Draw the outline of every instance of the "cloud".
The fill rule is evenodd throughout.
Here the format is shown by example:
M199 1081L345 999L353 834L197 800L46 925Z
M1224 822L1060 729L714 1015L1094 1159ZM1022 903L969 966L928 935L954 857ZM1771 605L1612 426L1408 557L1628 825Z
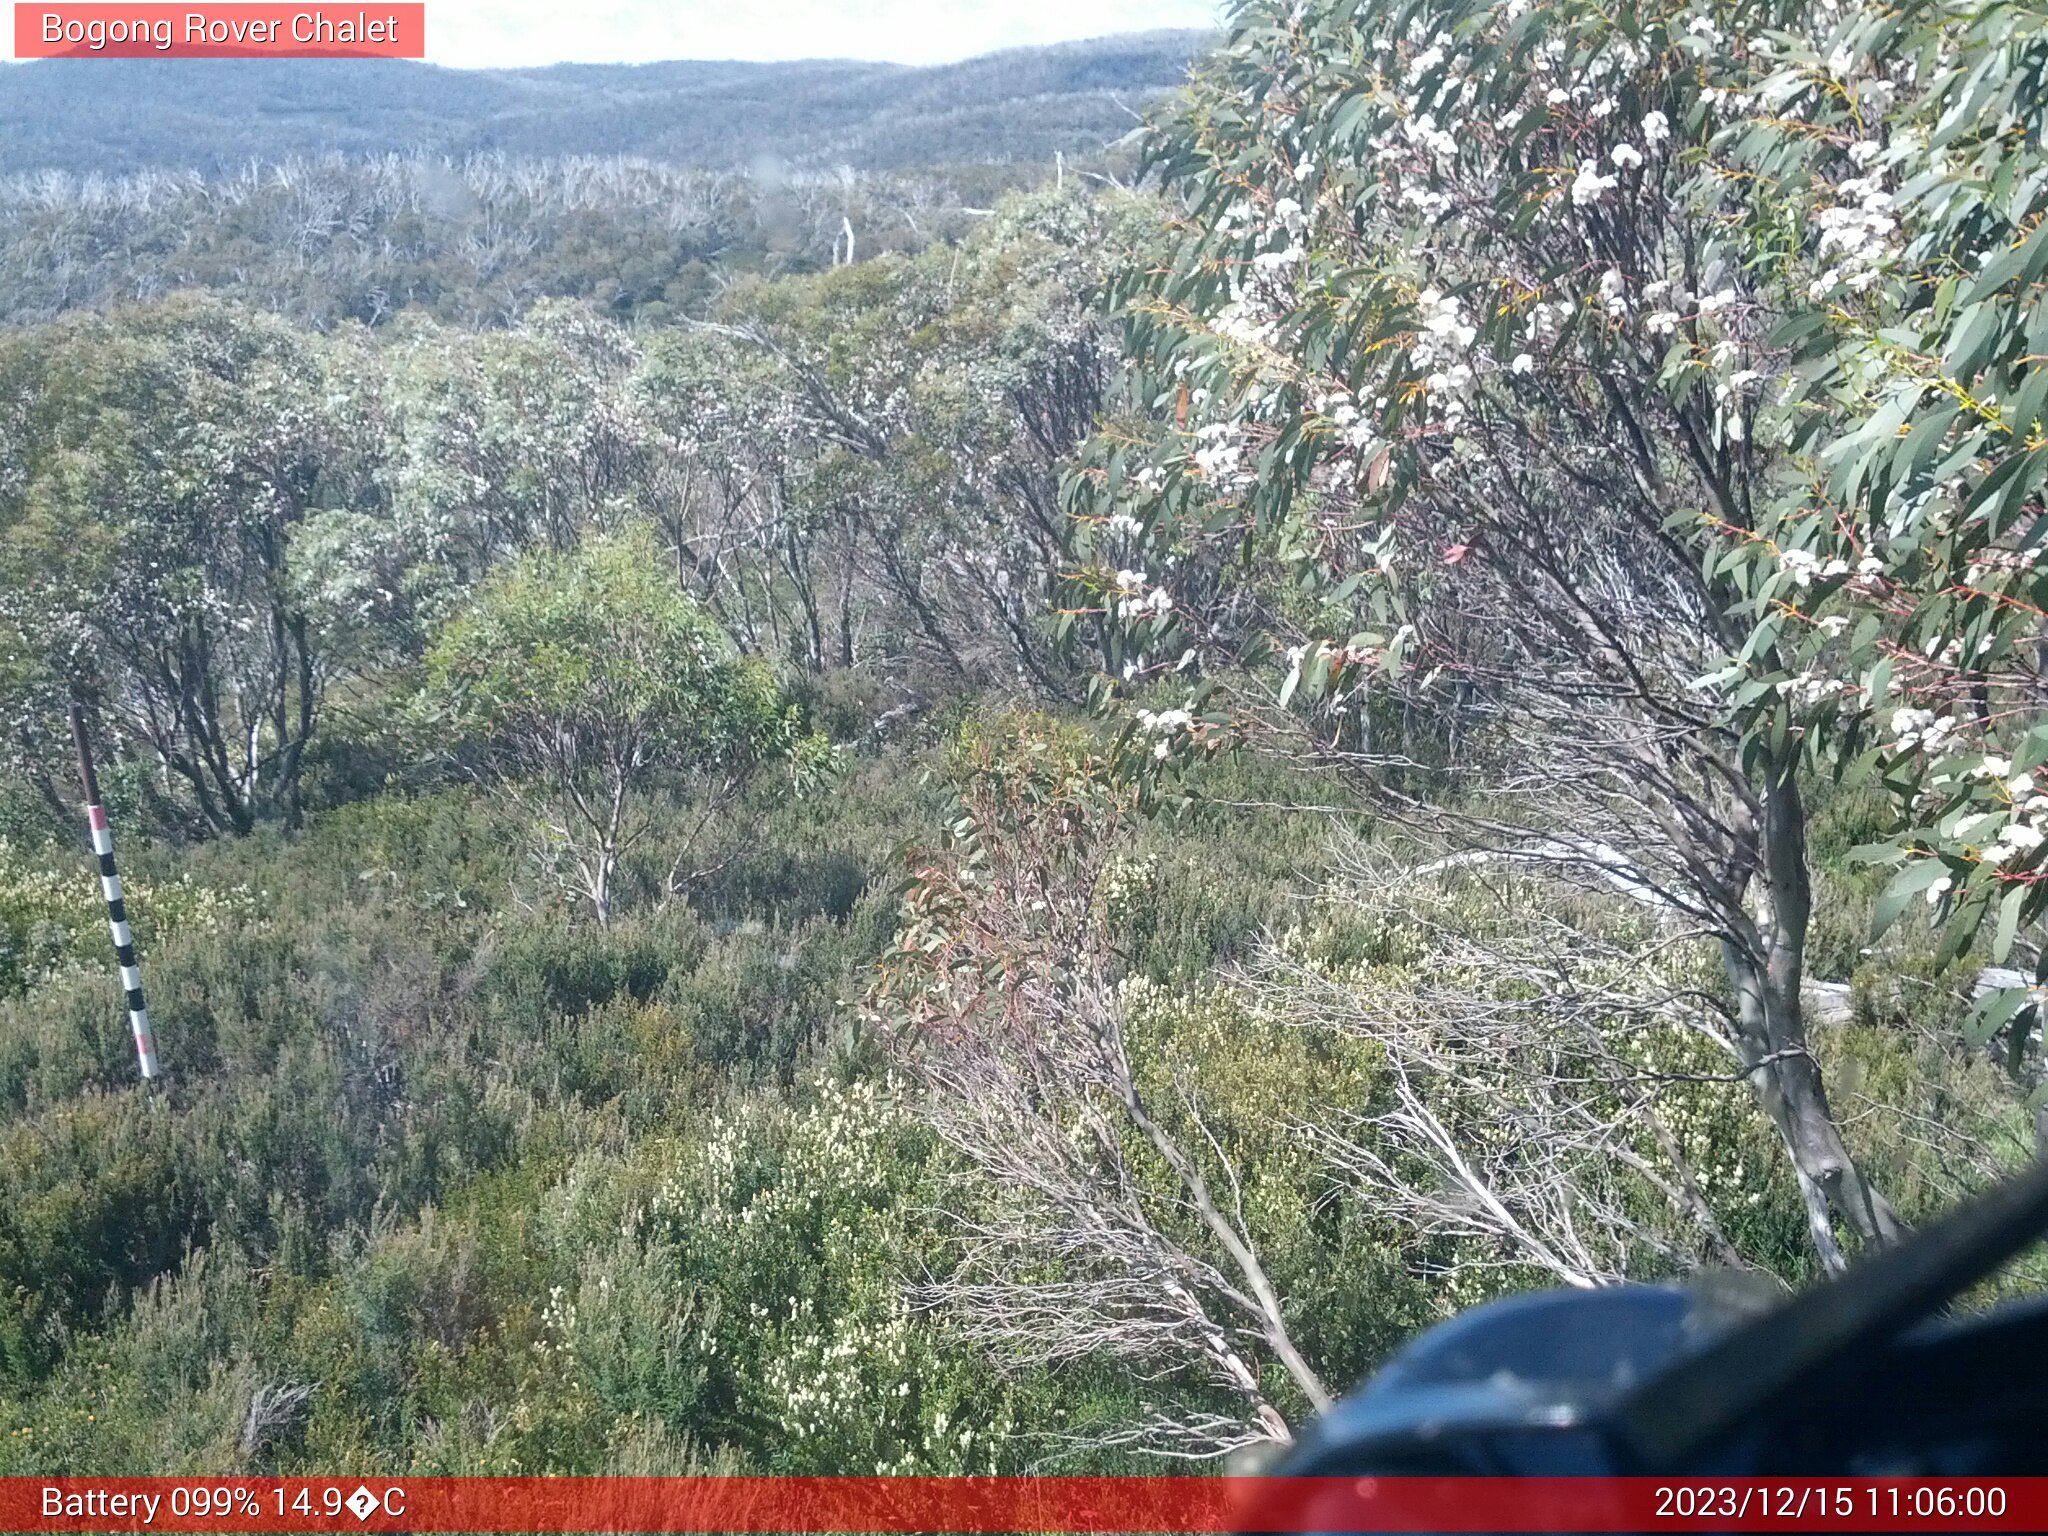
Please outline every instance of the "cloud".
M923 64L946 62L1004 48L1157 28L1211 26L1219 20L1219 0L801 0L452 0L428 0L426 49L432 62L464 67L523 67L559 62L645 62L670 59L777 59L843 57Z

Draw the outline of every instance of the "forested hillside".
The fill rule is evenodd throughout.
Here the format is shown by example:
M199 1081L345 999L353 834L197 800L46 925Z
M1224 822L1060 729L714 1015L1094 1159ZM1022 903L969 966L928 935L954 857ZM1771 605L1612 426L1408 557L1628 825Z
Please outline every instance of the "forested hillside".
M642 163L391 158L16 194L20 229L95 231L56 290L11 255L0 383L0 1472L1126 1472L1271 1453L1422 1326L1512 1291L1737 1272L1768 1293L1843 1271L2037 1155L2043 1065L2037 994L2048 863L2043 280L2044 9L1955 0L1918 16L1785 4L1718 19L1686 0L1612 9L1432 0L1403 12L1246 0L1229 40L1157 120L1137 185L1070 173L990 193L987 217L901 201L917 177L790 182L800 234L771 251L745 180ZM166 1078L140 1084L78 804L66 714L77 706L98 753ZM2036 1260L1973 1299L2040 1287Z
M1002 195L1053 174L1129 176L1143 109L1185 79L1199 36L1162 32L1016 51L937 68L837 62L782 64L690 63L463 72L394 61L43 61L0 68L0 324L41 322L63 312L203 288L323 329L350 319L375 326L410 308L476 328L510 323L541 298L583 298L618 318L661 322L702 311L733 273L803 271L961 237Z
M27 323L187 289L204 289L322 330L350 321L377 327L410 310L478 329L510 324L542 298L582 298L615 318L660 323L703 314L724 283L741 274L815 271L862 257L958 237L986 217L1000 193L1036 183L1043 167L997 164L926 173L740 174L633 158L514 161L488 155L455 162L416 154L354 160L339 156L250 166L229 176L147 171L123 178L77 178L51 173L0 184L0 323ZM1077 162L1076 176L1105 162Z
M902 170L987 161L1049 163L1055 154L1088 155L1137 127L1137 115L1158 93L1178 88L1205 40L1198 33L1160 32L1008 51L951 65L924 67L833 60L770 64L682 61L643 65L564 65L532 70L458 70L397 60L48 60L0 66L0 176L56 169L80 175L121 175L143 170L188 170L213 175L292 158L420 153L458 159L489 152L510 157L638 155L720 170L743 170L766 158L803 170Z

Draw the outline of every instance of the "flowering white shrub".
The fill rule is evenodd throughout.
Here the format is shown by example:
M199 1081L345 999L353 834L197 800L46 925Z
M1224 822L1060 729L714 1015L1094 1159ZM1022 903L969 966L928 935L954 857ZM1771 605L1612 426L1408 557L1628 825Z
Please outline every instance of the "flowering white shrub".
M930 1321L912 1314L907 1291L925 1213L912 1203L924 1174L915 1125L894 1079L826 1080L813 1084L798 1109L760 1101L714 1121L710 1134L661 1186L641 1219L694 1281L699 1298L696 1349L713 1362L745 1419L766 1425L779 1470L814 1473L993 1473L1016 1464L1011 1396L949 1347Z
M113 964L105 908L93 866L82 859L68 870L24 859L0 842L0 995L27 989L62 972ZM170 881L124 878L125 893L138 941L146 947L168 936L219 934L254 919L259 909L256 895L246 886L220 888L198 884L188 875Z

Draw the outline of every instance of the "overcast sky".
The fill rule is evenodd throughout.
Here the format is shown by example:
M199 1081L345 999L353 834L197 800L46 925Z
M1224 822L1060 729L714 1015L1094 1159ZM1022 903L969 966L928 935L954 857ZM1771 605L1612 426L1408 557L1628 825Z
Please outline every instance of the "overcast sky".
M1002 48L1158 28L1208 26L1219 19L1219 0L427 0L427 50L430 61L460 67L529 66L560 62L638 62L682 58L758 60L845 57L923 64L951 61Z

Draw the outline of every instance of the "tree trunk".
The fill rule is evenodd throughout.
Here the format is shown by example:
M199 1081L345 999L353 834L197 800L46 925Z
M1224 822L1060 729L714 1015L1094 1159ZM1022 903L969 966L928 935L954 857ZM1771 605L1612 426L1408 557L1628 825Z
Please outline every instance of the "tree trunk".
M589 867L587 894L592 903L595 918L600 928L608 928L612 912L611 890L618 856L610 841L602 840Z
M1811 1236L1825 1269L1836 1274L1847 1266L1832 1223L1837 1215L1867 1248L1895 1242L1902 1233L1890 1206L1855 1165L1831 1113L1822 1075L1806 1041L1802 1000L1803 954L1812 903L1805 845L1805 813L1792 764L1784 764L1762 791L1761 865L1756 879L1756 914L1741 934L1723 938L1723 961L1736 999L1740 1049L1764 1108L1785 1143L1806 1205Z
M839 663L844 668L854 667L856 659L853 594L855 565L851 538L841 554L840 585L838 609Z

